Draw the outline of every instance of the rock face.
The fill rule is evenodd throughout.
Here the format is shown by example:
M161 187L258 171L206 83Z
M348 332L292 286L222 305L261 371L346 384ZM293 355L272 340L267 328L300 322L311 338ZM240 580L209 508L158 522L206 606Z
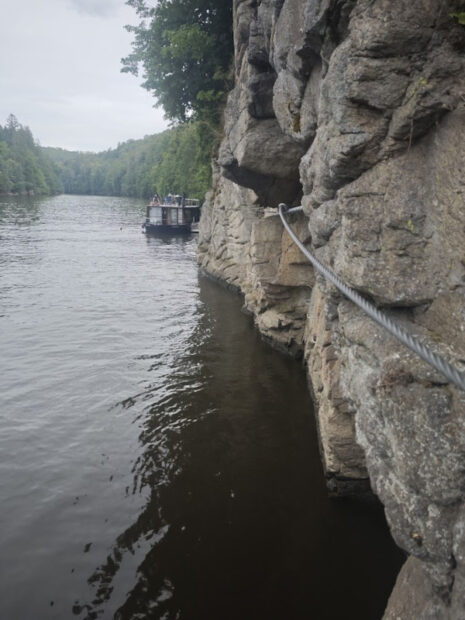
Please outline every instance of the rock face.
M305 215L292 216L294 229L320 260L333 268L348 284L362 292L459 365L465 365L465 29L458 15L465 10L464 0L234 0L236 85L226 107L225 131L213 188L203 209L198 261L207 272L241 290L261 332L277 346L305 359L317 407L322 458L330 488L337 493L353 492L369 483L384 504L394 540L411 555L399 578L386 613L387 618L465 618L465 395L385 333L316 274L293 245L272 210L280 202L303 204Z
M232 182L217 173L214 180L215 189L210 192L202 209L199 242L199 255L202 267L208 274L223 281L229 286L240 290L245 296L245 309L255 315L256 322L263 335L275 346L297 357L302 355L304 344L304 333L307 311L314 282L313 270L288 236L283 236L282 225L274 210L264 209L255 193ZM306 218L301 215L296 225L301 234L301 238L309 237Z

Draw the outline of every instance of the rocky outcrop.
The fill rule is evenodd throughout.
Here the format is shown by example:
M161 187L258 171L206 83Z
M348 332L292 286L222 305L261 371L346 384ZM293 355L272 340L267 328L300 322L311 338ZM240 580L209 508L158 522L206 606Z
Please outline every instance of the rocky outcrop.
M395 541L411 555L393 594L386 618L457 618L465 616L465 395L390 337L341 296L305 263L272 213L278 202L303 203L305 215L294 216L293 225L309 248L345 280L460 365L465 365L465 29L460 23L465 2L458 0L235 0L236 85L227 102L225 130L214 187L203 210L198 259L205 270L239 288L262 333L282 348L304 356L318 410L317 417L323 464L333 492L347 492L363 486L369 474L370 484L383 503ZM415 586L416 598L405 594Z
M313 270L289 238L283 236L281 223L274 210L264 209L253 191L242 187L221 176L216 172L214 182L214 190L209 193L203 206L200 226L199 255L202 267L209 274L244 293L245 309L254 315L258 328L272 345L296 357L302 356L306 315L314 279ZM305 218L301 215L299 228L303 237L309 235Z

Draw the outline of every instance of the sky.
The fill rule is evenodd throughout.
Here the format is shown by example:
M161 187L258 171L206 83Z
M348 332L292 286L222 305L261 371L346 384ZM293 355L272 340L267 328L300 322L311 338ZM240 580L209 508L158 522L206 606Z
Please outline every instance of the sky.
M162 109L154 107L154 97L139 85L143 78L120 72L121 59L130 52L132 35L124 29L124 24L138 24L138 19L134 9L125 5L124 0L0 0L0 125L4 125L9 113L14 114L20 123L29 127L35 138L43 146L54 146L71 150L100 151L115 147L121 142L160 132L167 128Z

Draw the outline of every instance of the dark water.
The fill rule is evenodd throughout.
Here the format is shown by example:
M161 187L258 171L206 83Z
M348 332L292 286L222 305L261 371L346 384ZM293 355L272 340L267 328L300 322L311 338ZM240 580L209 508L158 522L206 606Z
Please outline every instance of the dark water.
M241 308L240 299L198 275L195 261L196 239L147 239L140 232L144 204L126 199L63 196L42 200L3 199L0 203L0 327L1 331L0 414L0 620L30 620L75 618L164 619L379 619L402 558L391 541L379 508L327 499L318 455L311 406L301 366L263 345Z

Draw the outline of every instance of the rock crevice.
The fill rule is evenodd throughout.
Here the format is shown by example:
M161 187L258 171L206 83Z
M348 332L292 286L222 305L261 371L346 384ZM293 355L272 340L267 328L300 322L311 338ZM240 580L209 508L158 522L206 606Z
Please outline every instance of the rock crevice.
M465 395L375 325L312 270L282 228L275 209L279 202L304 205L304 214L292 216L294 229L320 260L334 269L346 282L395 315L439 351L463 365L465 355L465 29L453 15L465 11L465 2L454 0L234 0L236 82L225 109L225 134L212 187L203 210L199 243L199 262L205 271L239 289L262 334L276 346L305 360L316 404L322 459L330 487L336 494L362 490L368 483L383 502L394 539L411 557L398 579L386 616L442 618L465 617ZM418 585L418 596L407 598L412 583Z

